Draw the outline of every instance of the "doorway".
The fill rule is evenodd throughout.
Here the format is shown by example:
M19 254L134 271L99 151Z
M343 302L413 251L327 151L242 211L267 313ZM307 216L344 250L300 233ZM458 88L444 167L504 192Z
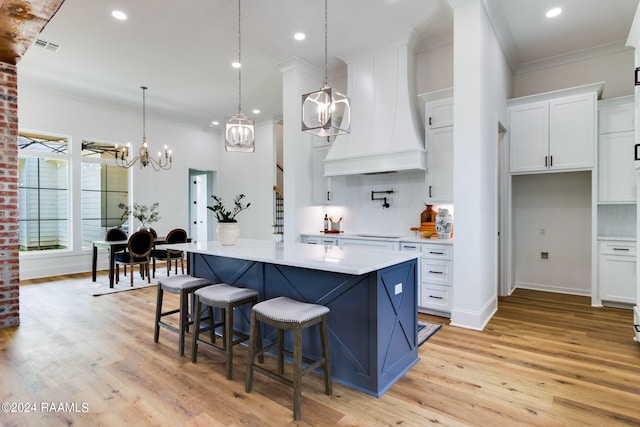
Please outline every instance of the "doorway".
M189 169L189 176L189 234L194 242L201 242L213 240L213 233L212 224L207 206L211 194L213 194L214 184L214 172Z

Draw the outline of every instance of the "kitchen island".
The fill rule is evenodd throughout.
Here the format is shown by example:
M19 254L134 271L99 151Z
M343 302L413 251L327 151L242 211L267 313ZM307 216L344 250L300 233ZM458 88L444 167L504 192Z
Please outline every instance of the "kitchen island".
M302 244L240 239L235 246L221 246L218 241L168 245L172 248L191 252L191 275L209 279L213 283L223 283L258 290L260 300L283 296L306 302L325 305L330 308L329 327L331 374L335 381L377 397L382 395L418 361L417 348L417 254L380 250L330 247ZM318 329L312 328L303 335L305 356L316 359L320 353ZM246 333L249 329L250 310L242 306L235 316L235 327ZM264 342L273 340L276 332L263 327L262 333ZM290 336L284 346L291 347Z

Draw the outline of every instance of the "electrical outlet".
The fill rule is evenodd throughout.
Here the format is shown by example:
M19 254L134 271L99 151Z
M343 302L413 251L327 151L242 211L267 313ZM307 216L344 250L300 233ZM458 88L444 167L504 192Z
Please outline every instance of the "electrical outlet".
M395 285L395 295L402 293L402 283L399 283Z
M549 253L547 252L541 252L540 255L540 259L544 260L548 260L549 258Z
M546 230L543 228L540 229L540 234L541 236L545 236L546 234Z

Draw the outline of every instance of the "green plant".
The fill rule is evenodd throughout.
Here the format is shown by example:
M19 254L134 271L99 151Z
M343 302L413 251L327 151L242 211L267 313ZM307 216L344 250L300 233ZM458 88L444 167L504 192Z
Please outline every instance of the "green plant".
M237 214L243 210L247 209L251 204L247 203L246 205L241 202L245 198L245 194L237 194L234 199L234 207L230 210L224 207L224 203L222 198L214 195L212 196L216 203L212 206L207 206L207 208L215 213L216 217L219 222L237 222L235 218Z
M159 206L158 201L150 206L134 203L132 211L126 204L122 203L118 204L119 208L124 209L125 211L120 219L123 219L131 214L135 218L139 221L146 226L158 221L160 218L158 210Z

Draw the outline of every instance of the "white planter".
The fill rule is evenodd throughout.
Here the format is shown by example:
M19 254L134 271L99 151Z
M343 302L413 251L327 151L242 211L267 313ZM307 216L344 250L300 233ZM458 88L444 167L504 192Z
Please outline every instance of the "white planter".
M235 245L239 237L240 233L239 224L236 222L219 222L216 230L218 239L221 244L227 246L231 245Z

